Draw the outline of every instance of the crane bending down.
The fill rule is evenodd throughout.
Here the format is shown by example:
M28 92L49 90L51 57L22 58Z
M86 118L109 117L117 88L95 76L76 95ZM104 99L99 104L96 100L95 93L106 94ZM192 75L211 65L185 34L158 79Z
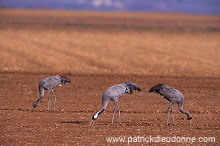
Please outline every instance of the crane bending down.
M50 108L50 97L49 95L51 90L54 96L54 110L55 112L56 100L56 96L53 90L55 87L60 86L62 85L60 84L65 84L67 82L71 83L71 80L69 79L65 76L52 76L47 78L46 78L41 81L38 86L39 88L40 97L33 102L33 107L36 108L37 106L38 101L42 99L44 95L44 90L48 90L49 91L48 94L48 112Z
M94 115L93 114L92 120L90 124L90 125L92 124L93 125L95 121L98 117L106 108L109 101L114 101L114 112L112 118L112 124L114 120L114 116L116 111L116 105L118 108L118 119L120 124L121 124L120 117L120 109L118 104L118 100L122 95L123 97L126 93L130 93L131 94L133 90L141 91L141 90L135 83L128 81L126 82L121 84L117 84L106 89L102 95L102 109Z
M172 124L174 124L174 117L173 113L172 108L173 103L177 103L178 105L178 109L179 107L180 112L187 115L187 120L191 120L192 118L191 114L183 110L184 98L183 94L181 92L174 88L163 84L158 84L154 86L149 90L149 92L153 92L159 94L164 98L168 100L170 103L168 107L167 114L168 114L167 117L167 126L169 123L169 115L171 112L172 116Z

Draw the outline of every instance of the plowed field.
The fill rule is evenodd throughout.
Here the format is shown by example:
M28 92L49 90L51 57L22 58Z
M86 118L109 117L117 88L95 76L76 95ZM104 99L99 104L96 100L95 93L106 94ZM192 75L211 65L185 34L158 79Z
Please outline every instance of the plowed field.
M1 98L0 105L0 145L104 145L109 144L126 145L129 141L131 145L152 144L162 144L166 145L177 144L220 145L220 139L220 63L219 59L220 51L220 20L219 16L188 15L175 13L111 12L45 10L0 9L0 94ZM93 126L89 124L93 115L101 109L101 96L104 90L110 86L128 81L134 82L141 88L143 92L134 92L130 95L126 95L120 98L119 103L121 110L121 118L122 124L117 123L117 115L115 119L115 124L110 124L113 111L113 102L109 103L105 112L100 115ZM149 88L158 83L163 83L176 88L184 94L185 98L184 109L192 114L193 118L191 126L184 115L180 113L176 105L172 106L175 113L175 125L166 125L166 112L169 102L158 95L148 92ZM38 84L42 79L54 75L67 75L73 82L56 88L55 92L57 96L57 111L47 111L47 92L34 112L32 105L33 101L39 97ZM164 142L160 141L162 137L186 137L195 138L195 141ZM120 138L125 141L115 141L111 138ZM150 141L149 137L158 137Z

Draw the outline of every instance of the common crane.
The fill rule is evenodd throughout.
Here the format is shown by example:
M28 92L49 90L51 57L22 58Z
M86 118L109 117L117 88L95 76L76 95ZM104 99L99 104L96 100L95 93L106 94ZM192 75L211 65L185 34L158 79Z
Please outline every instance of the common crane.
M127 82L119 84L117 84L106 89L102 95L102 109L100 111L93 115L92 120L90 124L92 124L93 125L95 121L98 117L106 108L109 101L113 101L114 103L114 112L112 118L112 124L114 121L114 117L116 110L116 105L118 108L118 117L119 123L121 123L120 118L120 108L118 104L118 99L122 96L123 96L128 93L131 94L133 90L141 91L141 90L135 83L128 81Z
M174 124L174 117L172 109L172 105L175 103L179 104L178 105L179 111L182 113L187 115L187 120L191 120L192 118L191 114L183 110L184 98L183 94L181 92L174 88L163 84L158 84L150 88L149 92L153 92L159 94L164 98L168 100L170 103L168 107L167 114L168 114L167 116L167 120L166 122L168 126L169 122L169 115L171 112L172 116L172 124Z
M42 99L44 95L44 90L48 90L49 91L48 94L48 112L50 108L50 92L51 90L54 96L54 110L55 112L56 100L56 96L53 90L55 87L60 86L63 84L65 84L67 82L71 83L71 80L69 79L65 76L50 76L52 77L48 77L44 79L40 82L38 86L39 88L40 97L33 102L33 107L36 109L38 101Z

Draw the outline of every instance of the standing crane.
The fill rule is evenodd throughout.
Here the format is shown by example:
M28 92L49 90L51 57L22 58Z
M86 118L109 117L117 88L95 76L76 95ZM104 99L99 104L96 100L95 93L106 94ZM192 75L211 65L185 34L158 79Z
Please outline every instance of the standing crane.
M128 81L126 82L121 84L117 84L110 87L106 89L102 95L102 109L94 115L93 114L92 120L90 124L90 125L92 124L93 125L95 121L98 117L106 108L109 101L114 101L114 112L112 118L112 125L114 121L114 117L116 110L116 105L118 108L118 119L120 124L121 124L120 117L120 108L118 104L118 99L122 96L123 96L128 93L130 94L134 91L133 90L141 91L141 90L135 83Z
M54 96L54 110L55 112L56 102L56 96L53 90L55 87L60 86L63 84L65 84L67 82L71 83L71 80L69 79L65 76L52 76L47 78L46 78L41 81L38 86L39 88L40 97L33 102L33 107L36 108L37 106L38 101L42 99L44 95L44 90L48 90L49 91L48 94L48 112L50 108L50 92L51 90Z
M158 84L150 88L149 92L153 92L159 94L164 98L168 100L170 103L168 107L167 114L168 114L167 116L167 120L166 122L168 126L169 122L169 115L171 112L172 116L172 124L174 124L174 115L172 109L172 105L175 103L179 104L178 105L179 111L182 113L187 115L187 120L191 120L192 118L191 114L183 110L184 98L183 94L181 92L174 88L163 84Z

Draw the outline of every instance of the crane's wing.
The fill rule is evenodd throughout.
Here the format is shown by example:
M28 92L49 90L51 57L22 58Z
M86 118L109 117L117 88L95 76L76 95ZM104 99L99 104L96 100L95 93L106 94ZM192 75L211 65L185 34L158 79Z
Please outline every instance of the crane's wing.
M61 80L60 76L53 76L43 79L40 83L40 87L41 85L44 89L49 90L50 90L56 87L62 83Z
M166 99L173 102L183 102L184 98L183 94L181 92L174 88L166 85L165 85L161 88L163 89L159 91L159 94L165 98Z

